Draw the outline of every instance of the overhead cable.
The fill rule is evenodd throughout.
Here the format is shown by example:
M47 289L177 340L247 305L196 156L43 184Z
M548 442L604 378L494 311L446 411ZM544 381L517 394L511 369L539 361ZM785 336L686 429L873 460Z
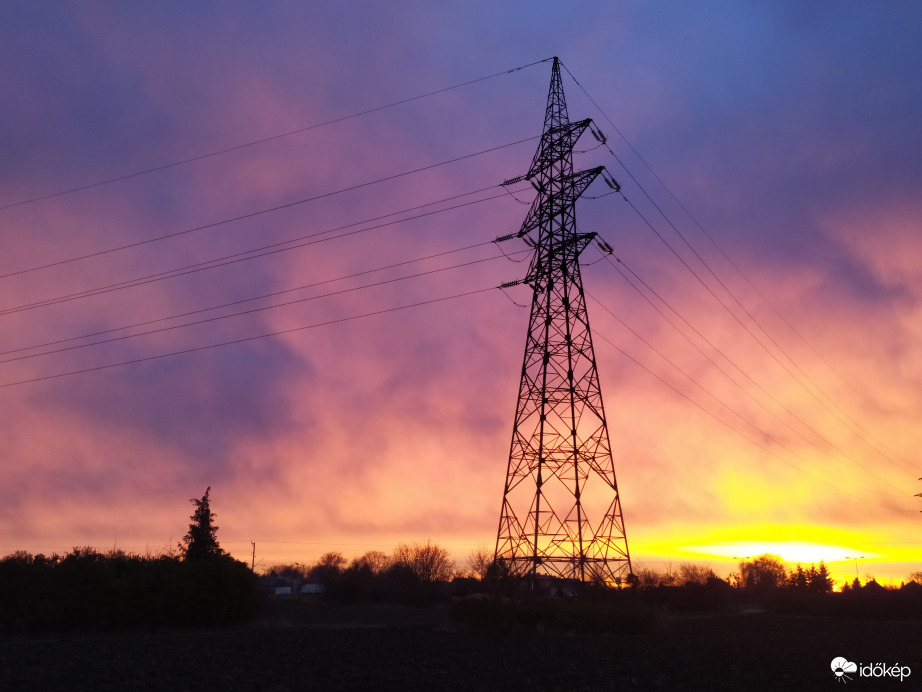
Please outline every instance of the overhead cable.
M745 307L730 288L724 283L679 230L612 149L608 147L609 152L624 169L641 191L729 296L774 346L823 398L813 391L778 358L739 318L690 267L658 232L647 222L657 235L692 273L722 306L789 375L809 395L843 425L848 428L885 459L895 464L895 460L881 450L896 454L839 406L831 396L812 379L768 332L762 324ZM742 272L719 247L716 242L703 228L627 139L612 120L579 82L564 64L563 67L593 105L615 130L620 137L660 184L711 242L740 274L752 285ZM897 461L915 470L919 469L897 455ZM777 310L766 300L770 307L780 316ZM838 415L837 410L846 420Z
M654 372L649 368L596 330L593 333L635 364L666 386L727 428L775 458L816 481L821 483L839 492L847 495L861 502L896 512L906 513L915 511L881 504L865 498L833 485L828 480L814 475L781 456L757 440L753 439L737 428L707 409L669 382Z
M259 216L341 194L439 167L534 140L538 136L533 136L513 142L493 147L437 163L406 171L310 197L201 225L187 229L94 252L7 273L0 275L0 279L11 277L113 253L180 236Z
M39 196L0 205L0 210L16 207L106 185L112 183L187 164L265 143L352 119L460 88L519 71L532 66L546 62L553 58L549 58L510 69L440 89L365 110L359 112L306 126L285 132L165 164Z
M0 383L0 388L5 388L46 381L151 361L213 349L297 332L366 318L470 296L496 290L496 285L486 288L478 289L446 296L340 318L333 319L293 328L246 337L149 356L70 371L9 382Z
M186 275L321 243L335 240L442 213L505 197L503 192L489 197L358 229L326 238L317 238L329 233L367 223L373 219L352 223L252 250L240 252L234 254L148 275L34 302L0 309L0 316L26 311L104 294ZM374 218L383 218L412 210L410 209ZM427 204L415 208L421 208L432 204ZM276 247L282 245L288 247Z
M242 316L279 308L382 286L451 270L501 259L503 255L497 255L399 277L383 280L365 285L347 288L322 294L304 297L218 316L200 319L180 324L166 326L135 333L113 337L83 344L79 344L0 360L0 364L30 359L141 337ZM518 253L528 252L523 250Z
M375 268L282 290L274 291L251 297L153 319L79 335L21 347L0 352L0 356L61 344L82 339L86 339L128 329L146 326L157 323L181 318L278 296L323 285L395 268L492 244L492 240L469 245Z

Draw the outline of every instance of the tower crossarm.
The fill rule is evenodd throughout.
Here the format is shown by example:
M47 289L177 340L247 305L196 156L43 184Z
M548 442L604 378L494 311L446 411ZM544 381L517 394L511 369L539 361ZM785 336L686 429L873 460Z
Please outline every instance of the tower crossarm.
M587 118L581 121L563 124L549 129L543 134L540 146L536 152L528 172L524 177L529 180L538 177L540 181L542 174L547 174L554 163L570 153L581 135L591 124L592 120Z
M576 258L596 238L597 234L593 232L577 234L545 243L537 248L526 276L522 283L531 285L534 290L541 291L547 287L549 277L555 273L557 266L571 257Z
M576 201L603 170L604 166L590 169L572 174L562 180L559 192L549 192L539 189L539 193L532 202L522 226L516 236L522 238L540 227L550 219L561 214L564 210L572 207ZM540 236L537 242L542 242Z

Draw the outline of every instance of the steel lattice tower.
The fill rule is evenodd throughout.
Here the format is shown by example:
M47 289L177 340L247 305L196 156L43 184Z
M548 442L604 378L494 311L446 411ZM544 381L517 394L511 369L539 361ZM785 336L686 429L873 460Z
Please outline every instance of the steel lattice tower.
M569 123L558 60L554 57L542 139L527 174L507 181L504 185L529 180L538 193L519 232L496 240L520 237L535 248L525 282L534 289L495 554L495 559L515 574L532 577L543 574L565 578L619 583L632 572L580 270L579 256L596 234L576 232L575 203L603 168L573 173L572 148L592 120Z

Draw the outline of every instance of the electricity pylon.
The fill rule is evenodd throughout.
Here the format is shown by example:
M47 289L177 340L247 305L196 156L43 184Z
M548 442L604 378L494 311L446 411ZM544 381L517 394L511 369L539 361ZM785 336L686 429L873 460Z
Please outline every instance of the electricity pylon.
M538 192L519 233L497 238L497 242L519 236L534 249L525 282L534 290L494 559L512 573L533 578L539 574L614 584L632 572L578 258L596 234L576 232L575 202L599 174L615 190L618 184L604 175L602 167L573 173L572 149L582 132L591 127L591 120L569 123L558 59L554 57L542 139L527 174L505 181L506 185L528 180ZM591 128L596 139L603 136Z

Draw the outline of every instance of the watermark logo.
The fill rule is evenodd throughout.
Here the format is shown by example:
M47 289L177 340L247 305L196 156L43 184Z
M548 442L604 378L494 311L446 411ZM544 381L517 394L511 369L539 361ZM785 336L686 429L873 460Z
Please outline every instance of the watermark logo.
M843 657L836 657L831 662L830 666L838 682L847 682L853 680L853 675L857 673L858 677L865 678L892 678L901 682L911 674L910 666L902 666L898 663L893 664L879 663L872 663L868 664L852 662Z
M850 662L842 657L837 657L832 660L831 665L832 670L837 678L837 682L846 682L852 679L848 674L857 672L858 667L854 662Z

